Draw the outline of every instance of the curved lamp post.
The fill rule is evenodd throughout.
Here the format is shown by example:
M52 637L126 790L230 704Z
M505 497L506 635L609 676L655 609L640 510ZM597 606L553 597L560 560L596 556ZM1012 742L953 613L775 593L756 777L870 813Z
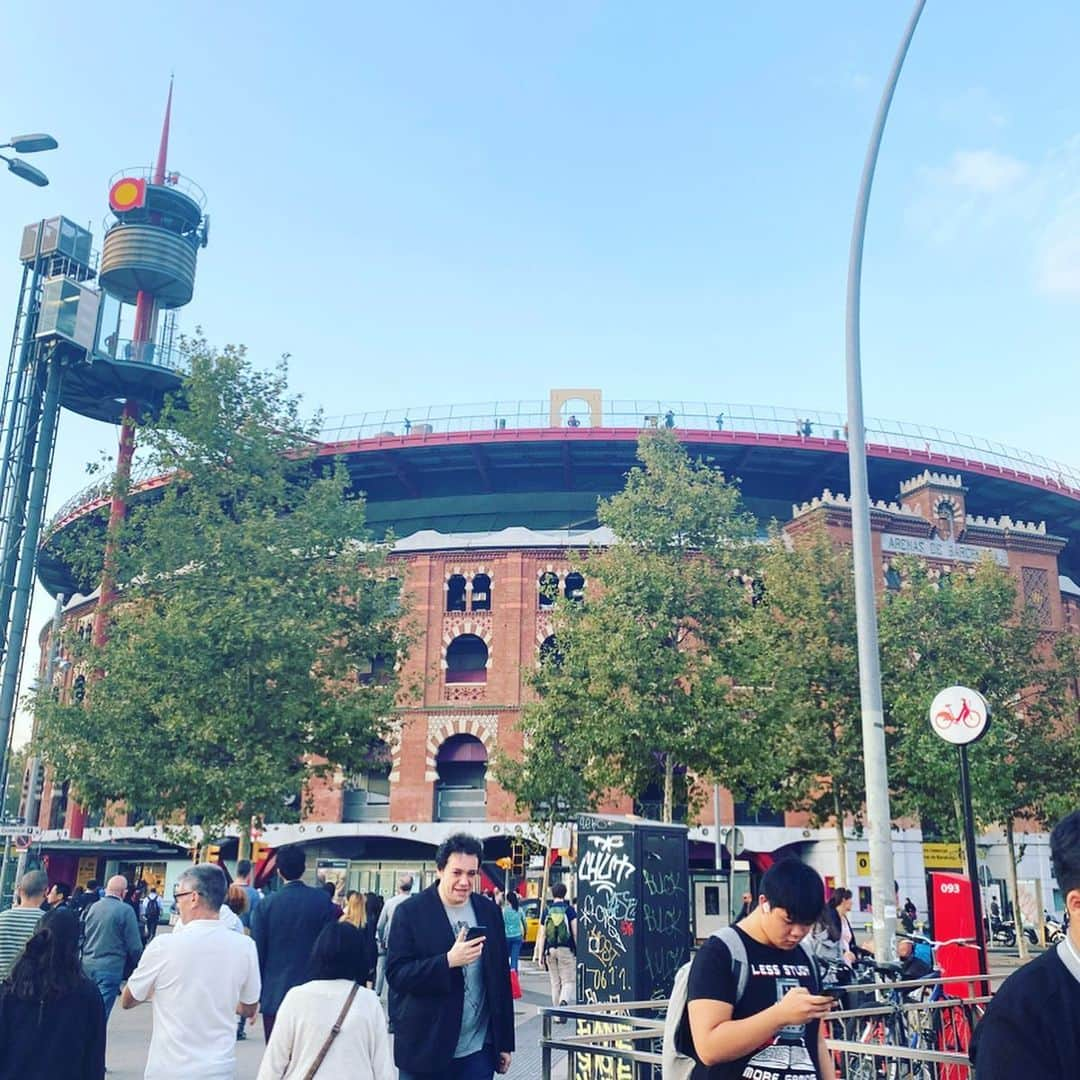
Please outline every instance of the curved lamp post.
M906 54L926 0L916 1L880 101L864 164L856 205L849 260L846 320L846 368L848 411L848 447L850 478L859 678L866 793L867 829L870 850L874 945L876 956L883 959L891 954L895 934L896 916L887 762L880 674L861 374L860 345L860 301L862 258L870 194L885 123Z

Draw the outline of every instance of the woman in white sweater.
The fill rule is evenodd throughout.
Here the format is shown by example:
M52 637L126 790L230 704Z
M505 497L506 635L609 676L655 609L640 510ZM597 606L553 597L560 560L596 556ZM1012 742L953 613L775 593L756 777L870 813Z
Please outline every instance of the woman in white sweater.
M366 975L367 950L362 932L348 923L334 922L322 929L312 949L311 980L288 991L277 1013L275 1024L258 1073L258 1080L304 1080L326 1046L326 1050L316 1074L318 1080L392 1080L396 1078L384 1014L377 996L362 985ZM355 988L355 993L340 1024L340 1033L331 1039L333 1029Z

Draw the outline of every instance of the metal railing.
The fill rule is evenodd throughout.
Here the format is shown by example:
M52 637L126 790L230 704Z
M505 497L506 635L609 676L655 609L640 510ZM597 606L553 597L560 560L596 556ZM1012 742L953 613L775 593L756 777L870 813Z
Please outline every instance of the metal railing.
M114 339L110 334L101 341L95 352L102 356L127 362L142 363L186 374L190 369L190 359L181 348L174 346L166 346L154 341L136 341L129 339Z
M800 436L805 439L845 440L844 420L840 413L775 406L635 400L610 402L603 410L603 427L634 428L663 425L669 411L676 430L718 430L740 436ZM319 437L324 444L341 444L369 438L410 436L421 437L438 434L550 428L550 409L547 402L534 400L384 410L324 419ZM961 470L966 460L1039 481L1080 500L1080 468L988 440L947 429L901 421L867 418L867 437L870 448L930 453L957 458L950 466ZM47 538L55 526L98 498L101 485L96 483L72 496L52 518L43 535ZM166 350L175 363L158 358L150 362L179 371L187 371L187 361L179 349Z
M602 427L639 429L666 426L686 430L719 431L762 436L786 436L843 441L846 435L846 421L843 413L757 404L647 400L606 401L602 415ZM540 399L469 404L413 406L324 418L320 435L324 442L335 443L376 437L551 428L550 404ZM925 452L953 457L1020 473L1080 496L1080 468L993 440L947 428L892 419L866 418L867 442L893 450ZM556 426L589 426L591 422L584 406L575 412L563 411Z
M969 980L953 978L866 985L867 996L877 993L893 1000L878 1000L867 1007L838 1010L829 1017L826 1046L833 1059L838 1080L968 1080L972 1074L968 1058L970 1037L991 997L943 998L936 1001L906 999L905 993L929 993L935 985ZM567 1053L566 1078L619 1076L628 1080L661 1080L661 1045L667 1000L592 1004L541 1008L541 1080L554 1080L555 1053ZM555 1023L573 1025L556 1033ZM975 977L970 982L981 983L986 977Z

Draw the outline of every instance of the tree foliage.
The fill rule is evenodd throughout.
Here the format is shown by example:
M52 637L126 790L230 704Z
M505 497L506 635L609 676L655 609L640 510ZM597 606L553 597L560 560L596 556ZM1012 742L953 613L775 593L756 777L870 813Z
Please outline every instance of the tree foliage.
M835 544L823 525L791 539L775 528L760 563L762 598L747 621L742 637L749 710L753 716L762 745L759 793L772 808L808 811L815 826L861 815L865 798L857 660L853 572L850 548Z
M212 830L254 815L280 820L297 814L298 796L311 779L340 767L348 772L362 770L388 728L395 697L394 656L408 645L401 621L398 584L366 531L364 501L352 494L344 464L314 460L316 422L302 420L299 401L288 394L285 364L272 372L256 371L240 348L214 353L201 341L191 346L192 369L181 394L138 432L142 455L151 470L172 476L158 498L134 501L120 532L116 569L121 593L111 611L107 642L98 648L68 627L63 644L68 653L91 676L83 705L39 697L40 750L61 776L74 777L80 800L97 809L117 799L162 821L199 821ZM390 658L388 677L368 682L358 676L374 657ZM100 551L67 552L84 574L93 573Z
M1075 702L1070 695L1070 682L1076 678L1076 641L1067 634L1056 644L1043 634L1034 610L1018 603L1015 579L987 558L974 567L944 571L911 558L898 561L902 587L889 595L879 614L884 694L891 749L892 813L930 819L954 836L960 836L957 751L933 732L928 719L929 706L938 691L957 683L978 691L989 703L992 719L987 735L969 749L974 814L981 825L1002 824L1019 815L1043 819L1068 789L1075 793L1076 731Z
M695 779L707 777L738 784L745 731L732 704L733 628L748 606L748 573L753 555L754 519L743 509L738 489L707 463L691 461L672 433L664 431L644 435L638 445L639 465L629 472L624 489L598 506L598 518L616 537L611 546L590 552L582 567L587 576L586 603L561 600L552 617L558 653L541 667L535 683L540 702L524 709L522 725L528 747L559 746L564 771L571 766L593 801L606 792L640 793L653 783L662 791L662 819L671 820L677 799L696 803Z

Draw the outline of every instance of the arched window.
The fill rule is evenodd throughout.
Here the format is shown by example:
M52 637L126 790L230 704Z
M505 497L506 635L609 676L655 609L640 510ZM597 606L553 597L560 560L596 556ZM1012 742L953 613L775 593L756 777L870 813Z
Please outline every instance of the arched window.
M483 820L486 816L486 773L487 751L480 739L468 734L457 734L449 738L440 746L436 759L438 777L435 787L435 821Z
M393 664L385 655L381 654L376 655L357 665L357 680L360 685L385 685L391 680L393 672Z
M585 583L584 576L578 572L572 572L566 575L564 586L564 592L567 599L577 602L583 601L584 597Z
M448 578L446 600L446 612L464 612L466 608L466 579L461 574L455 574Z
M550 635L541 642L539 649L539 661L542 666L550 665L557 669L561 668L563 659L561 652L559 650L555 635Z
M388 821L389 816L391 756L389 748L383 739L374 739L370 745L365 768L346 779L343 792L342 822L370 821Z
M454 639L447 648L446 657L446 683L487 683L487 671L488 649L486 643L479 636L471 634L463 634Z
M558 597L559 583L558 575L551 571L546 571L540 575L538 584L539 606L540 610L549 610L553 608Z
M475 575L472 580L471 609L475 611L490 611L492 606L492 586L490 576L486 574L481 573Z

